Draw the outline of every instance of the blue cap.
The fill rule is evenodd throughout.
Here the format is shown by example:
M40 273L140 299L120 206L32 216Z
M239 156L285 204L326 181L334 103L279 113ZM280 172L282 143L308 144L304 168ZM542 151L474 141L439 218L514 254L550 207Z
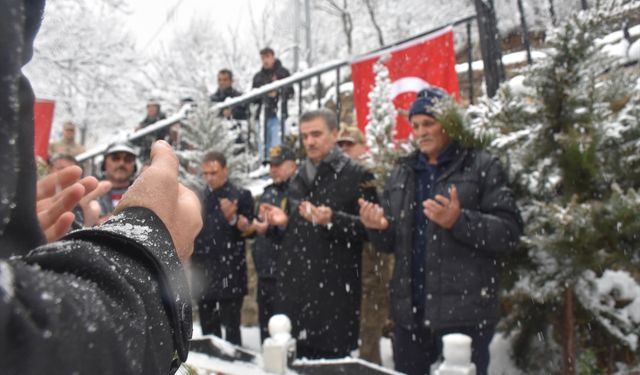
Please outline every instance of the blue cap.
M410 120L412 116L418 114L422 114L434 117L433 109L436 103L444 98L450 98L449 94L440 88L434 86L430 86L418 92L416 99L411 106L408 117Z

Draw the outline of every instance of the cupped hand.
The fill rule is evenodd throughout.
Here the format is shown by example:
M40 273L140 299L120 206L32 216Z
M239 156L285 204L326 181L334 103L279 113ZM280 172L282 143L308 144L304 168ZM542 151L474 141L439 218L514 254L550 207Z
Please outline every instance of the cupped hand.
M82 172L81 168L77 166L71 166L59 171L51 174L39 180L37 184L36 209L38 220L48 242L57 240L67 233L76 217L71 211L81 200L85 195L90 193L95 190L98 185L98 181L93 177L87 177L80 179Z
M383 209L377 204L365 200L361 198L357 201L360 207L359 212L360 219L364 226L369 229L383 230L387 229L389 225L388 221L384 215Z
M427 218L445 229L450 229L454 226L461 214L461 207L456 186L452 185L450 192L450 198L438 194L433 199L429 199L423 202L423 212Z

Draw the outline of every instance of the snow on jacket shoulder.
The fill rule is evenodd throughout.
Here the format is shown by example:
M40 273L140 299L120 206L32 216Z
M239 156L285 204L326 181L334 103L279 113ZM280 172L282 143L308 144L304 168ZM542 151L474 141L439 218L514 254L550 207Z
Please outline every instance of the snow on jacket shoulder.
M0 368L6 374L165 374L174 372L181 361L186 359L191 331L191 309L188 288L182 267L176 255L170 235L159 218L150 210L142 208L128 208L99 227L73 232L60 241L39 247L25 256L0 261Z

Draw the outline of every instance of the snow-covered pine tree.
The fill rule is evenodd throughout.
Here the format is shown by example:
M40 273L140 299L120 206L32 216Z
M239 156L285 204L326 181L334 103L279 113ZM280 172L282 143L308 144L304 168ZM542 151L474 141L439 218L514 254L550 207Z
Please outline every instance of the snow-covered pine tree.
M248 172L257 165L257 158L246 151L246 145L237 142L240 135L237 129L229 121L217 116L217 112L211 111L211 105L205 95L194 107L193 112L182 126L181 133L181 141L189 147L177 153L181 163L180 173L181 181L198 192L205 186L201 178L196 174L199 170L202 159L207 152L214 151L223 152L227 159L227 165L229 169L229 180L239 186L248 182Z
M486 100L468 111L469 120L475 132L493 136L490 149L505 159L527 225L523 242L529 256L506 267L516 278L503 303L507 314L501 325L514 335L515 362L529 374L556 373L562 367L581 374L610 373L638 365L640 318L640 246L640 201L638 193L640 186L640 84L637 67L624 67L604 54L595 40L621 26L608 20L608 14L597 9L589 13L576 14L550 34L548 56L524 71L523 86L504 85L494 100ZM575 338L572 348L570 338Z
M384 64L388 59L388 54L380 58L374 65L375 80L373 89L369 92L369 112L367 118L368 123L365 129L365 134L367 145L372 156L375 161L375 165L372 171L376 177L376 185L380 191L386 182L397 160L401 155L398 145L395 139L396 129L395 131L397 111L393 103L391 93L392 84L389 77L389 72L387 68Z

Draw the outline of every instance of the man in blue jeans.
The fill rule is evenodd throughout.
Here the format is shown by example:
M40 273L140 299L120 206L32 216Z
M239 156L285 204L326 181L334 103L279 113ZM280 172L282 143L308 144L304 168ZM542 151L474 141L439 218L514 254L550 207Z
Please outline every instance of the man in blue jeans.
M477 375L487 374L489 359L489 347L497 320L497 303L500 255L515 250L522 232L522 221L512 193L507 184L507 178L497 158L482 150L465 147L449 134L460 134L440 123L435 112L435 103L442 100L450 101L445 105L454 105L452 99L442 90L432 87L420 91L408 114L418 148L412 154L399 160L386 183L381 206L360 199L360 217L376 250L394 254L396 259L394 274L390 284L392 317L395 323L393 348L396 370L411 375L426 375L442 351L441 337L449 333L464 333L472 338L472 360L477 367Z
M282 112L285 117L287 113L287 100L292 97L294 92L292 87L287 87L280 90L275 90L270 92L259 102L260 106L264 105L264 111L266 131L264 142L259 141L264 134L257 134L258 146L260 158L264 161L268 161L268 155L265 155L264 150L270 150L275 146L280 145L282 141L281 126L281 120L278 116L278 103L281 94L283 95L282 106ZM290 76L290 72L283 66L280 60L276 58L273 49L266 47L260 51L262 65L262 69L254 75L252 88L258 88L284 78ZM257 112L259 117L261 108ZM258 124L257 129L261 129Z

